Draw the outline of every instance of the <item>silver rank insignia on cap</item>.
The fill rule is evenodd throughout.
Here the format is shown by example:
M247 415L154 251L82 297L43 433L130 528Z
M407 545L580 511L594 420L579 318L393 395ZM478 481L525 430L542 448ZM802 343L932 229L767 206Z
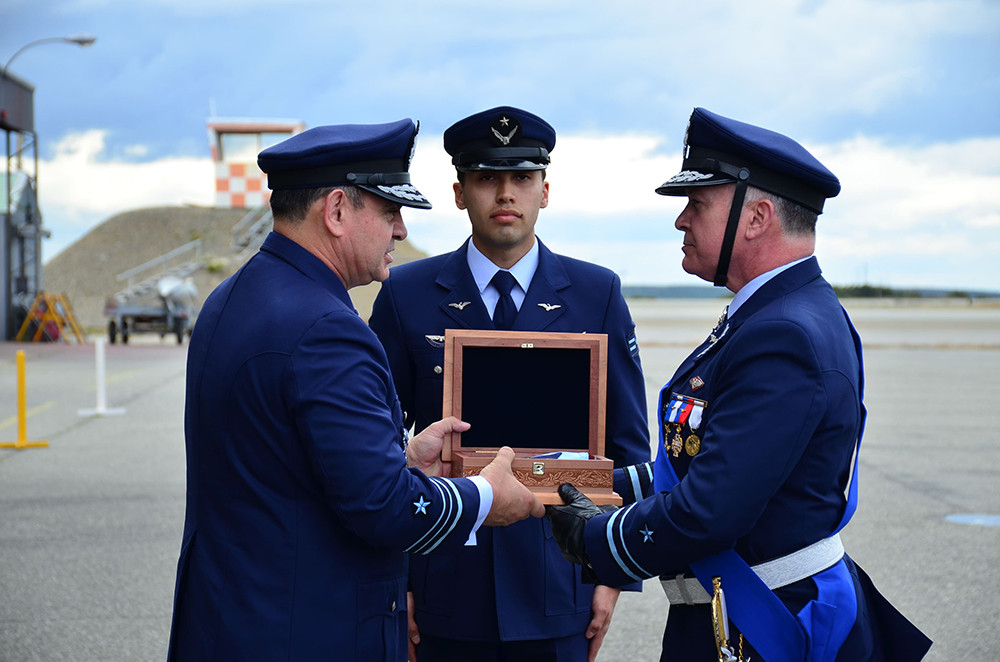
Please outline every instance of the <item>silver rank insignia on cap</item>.
M514 118L507 114L502 114L495 120L491 126L491 130L493 138L499 145L508 146L520 128L519 122Z
M415 122L415 129L413 134L411 138L410 145L409 153L407 159L407 171L409 168L412 163L415 153L415 149L417 137L419 133L420 128L420 124L419 120Z

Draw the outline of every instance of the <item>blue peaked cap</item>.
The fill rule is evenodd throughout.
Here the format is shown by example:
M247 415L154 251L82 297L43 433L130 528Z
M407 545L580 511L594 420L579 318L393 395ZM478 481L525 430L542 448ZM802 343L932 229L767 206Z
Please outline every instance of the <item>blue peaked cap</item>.
M548 122L529 112L509 106L501 106L474 114L457 122L444 132L444 147L447 153L453 157L452 162L458 171L496 170L543 170L550 164L549 153L553 150L556 140L555 130Z
M273 190L302 189L354 185L383 198L404 206L429 209L432 205L410 182L409 168L419 127L411 118L394 122L368 125L354 124L319 126L304 131L260 152L257 164L268 177L268 187Z
M655 190L660 195L684 196L688 187L709 186L735 182L748 174L748 184L796 202L818 213L822 212L825 199L837 196L841 188L837 177L796 141L779 133L721 116L699 107L693 110L686 133L682 170Z

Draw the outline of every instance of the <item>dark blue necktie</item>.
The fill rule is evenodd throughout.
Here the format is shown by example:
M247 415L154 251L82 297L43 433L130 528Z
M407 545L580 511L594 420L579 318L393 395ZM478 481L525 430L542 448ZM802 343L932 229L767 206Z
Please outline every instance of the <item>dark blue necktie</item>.
M510 330L518 312L510 293L515 284L515 279L508 271L498 270L491 280L491 284L500 292L500 297L494 310L493 319L495 327L501 330Z

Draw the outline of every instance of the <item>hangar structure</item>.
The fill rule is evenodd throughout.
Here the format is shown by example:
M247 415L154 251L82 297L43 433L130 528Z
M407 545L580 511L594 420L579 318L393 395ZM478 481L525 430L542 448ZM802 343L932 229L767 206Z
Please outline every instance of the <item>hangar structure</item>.
M42 239L50 235L44 227L38 203L37 187L38 158L33 106L34 87L26 81L4 70L0 75L0 124L5 136L5 165L0 183L0 212L4 216L0 236L0 333L3 341L13 339L33 302L43 288Z

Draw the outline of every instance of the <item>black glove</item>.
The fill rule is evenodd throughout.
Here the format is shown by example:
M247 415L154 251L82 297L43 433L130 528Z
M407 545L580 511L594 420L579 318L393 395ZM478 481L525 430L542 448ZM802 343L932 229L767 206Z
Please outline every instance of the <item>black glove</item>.
M598 506L569 483L563 483L558 487L558 492L565 505L546 505L546 516L550 521L553 535L565 559L582 566L582 578L585 583L596 583L596 577L585 553L584 532L586 521L599 514L615 511L617 507L612 505Z

